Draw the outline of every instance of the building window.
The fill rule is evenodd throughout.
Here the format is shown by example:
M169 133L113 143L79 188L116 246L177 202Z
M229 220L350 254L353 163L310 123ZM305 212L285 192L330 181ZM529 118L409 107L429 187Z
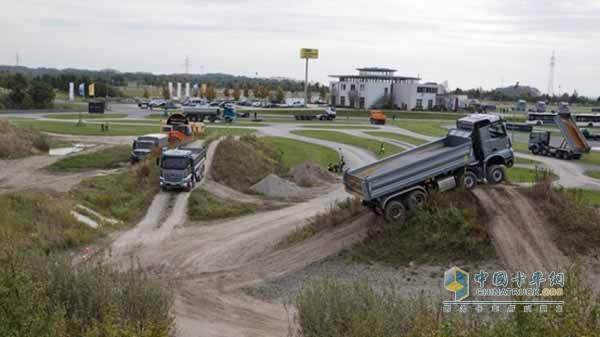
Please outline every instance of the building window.
M336 101L336 97L337 96L333 95L331 97L331 104L334 106L336 106L337 102Z
M355 91L356 89L356 85L355 84L351 84L350 89L351 91Z
M359 108L361 109L365 109L365 97L360 97L359 104Z
M437 94L438 92L438 88L436 87L417 87L417 93L428 93Z
M429 99L431 100L428 100L428 110L432 110L433 106L433 100Z
M416 102L416 108L421 109L422 109L423 105L423 100L421 99L417 99Z
M342 91L345 91L346 89L346 84L342 84L341 87Z
M340 96L340 104L341 106L345 106L345 96Z
M364 91L365 90L365 86L366 85L362 84L360 86L360 91Z

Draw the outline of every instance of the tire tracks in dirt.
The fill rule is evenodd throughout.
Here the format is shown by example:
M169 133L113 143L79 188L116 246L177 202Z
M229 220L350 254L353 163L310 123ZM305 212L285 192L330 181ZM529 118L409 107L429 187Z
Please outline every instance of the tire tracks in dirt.
M498 254L508 267L530 273L539 270L546 271L557 270L565 260L564 256L554 243L545 227L544 217L541 210L536 207L524 196L513 187L507 186L500 186L496 187L484 187L476 188L473 192L489 216L488 231Z

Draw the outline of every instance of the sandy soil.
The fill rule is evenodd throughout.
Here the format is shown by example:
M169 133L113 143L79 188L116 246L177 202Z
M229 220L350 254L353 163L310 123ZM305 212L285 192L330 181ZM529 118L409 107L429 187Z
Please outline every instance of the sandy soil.
M560 265L564 265L566 259L551 239L548 232L544 227L544 220L542 212L512 186L499 186L498 187L478 188L473 191L490 217L488 224L488 230L493 240L497 253L507 266L516 271L533 272L537 270L546 271L558 270Z

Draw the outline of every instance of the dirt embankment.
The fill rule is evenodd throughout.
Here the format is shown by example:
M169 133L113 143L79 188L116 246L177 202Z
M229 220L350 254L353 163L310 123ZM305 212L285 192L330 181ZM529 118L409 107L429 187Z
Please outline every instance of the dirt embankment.
M528 199L513 187L505 186L478 188L474 192L482 206L489 215L488 229L497 253L507 266L515 271L520 270L524 272L533 272L537 270L546 271L557 270L565 258L551 238L545 224L544 216L541 210Z

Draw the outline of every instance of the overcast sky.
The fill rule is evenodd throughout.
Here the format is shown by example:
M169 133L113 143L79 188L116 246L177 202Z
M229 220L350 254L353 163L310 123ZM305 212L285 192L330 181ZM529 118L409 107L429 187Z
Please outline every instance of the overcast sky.
M304 66L298 55L300 47L319 48L321 58L311 63L310 80L328 83L330 74L351 74L360 66L394 67L399 75L420 76L427 81L448 81L451 88L493 87L517 83L536 86L545 93L548 85L550 55L556 49L555 91L571 92L576 88L581 95L600 96L600 0L557 1L551 0L452 0L375 0L297 1L253 0L104 0L98 1L74 0L0 0L3 10L0 14L0 64L15 64L15 54L20 53L22 65L37 67L113 68L122 71L145 71L157 73L184 72L184 58L190 56L192 73L215 72L264 77L279 76L303 79Z

